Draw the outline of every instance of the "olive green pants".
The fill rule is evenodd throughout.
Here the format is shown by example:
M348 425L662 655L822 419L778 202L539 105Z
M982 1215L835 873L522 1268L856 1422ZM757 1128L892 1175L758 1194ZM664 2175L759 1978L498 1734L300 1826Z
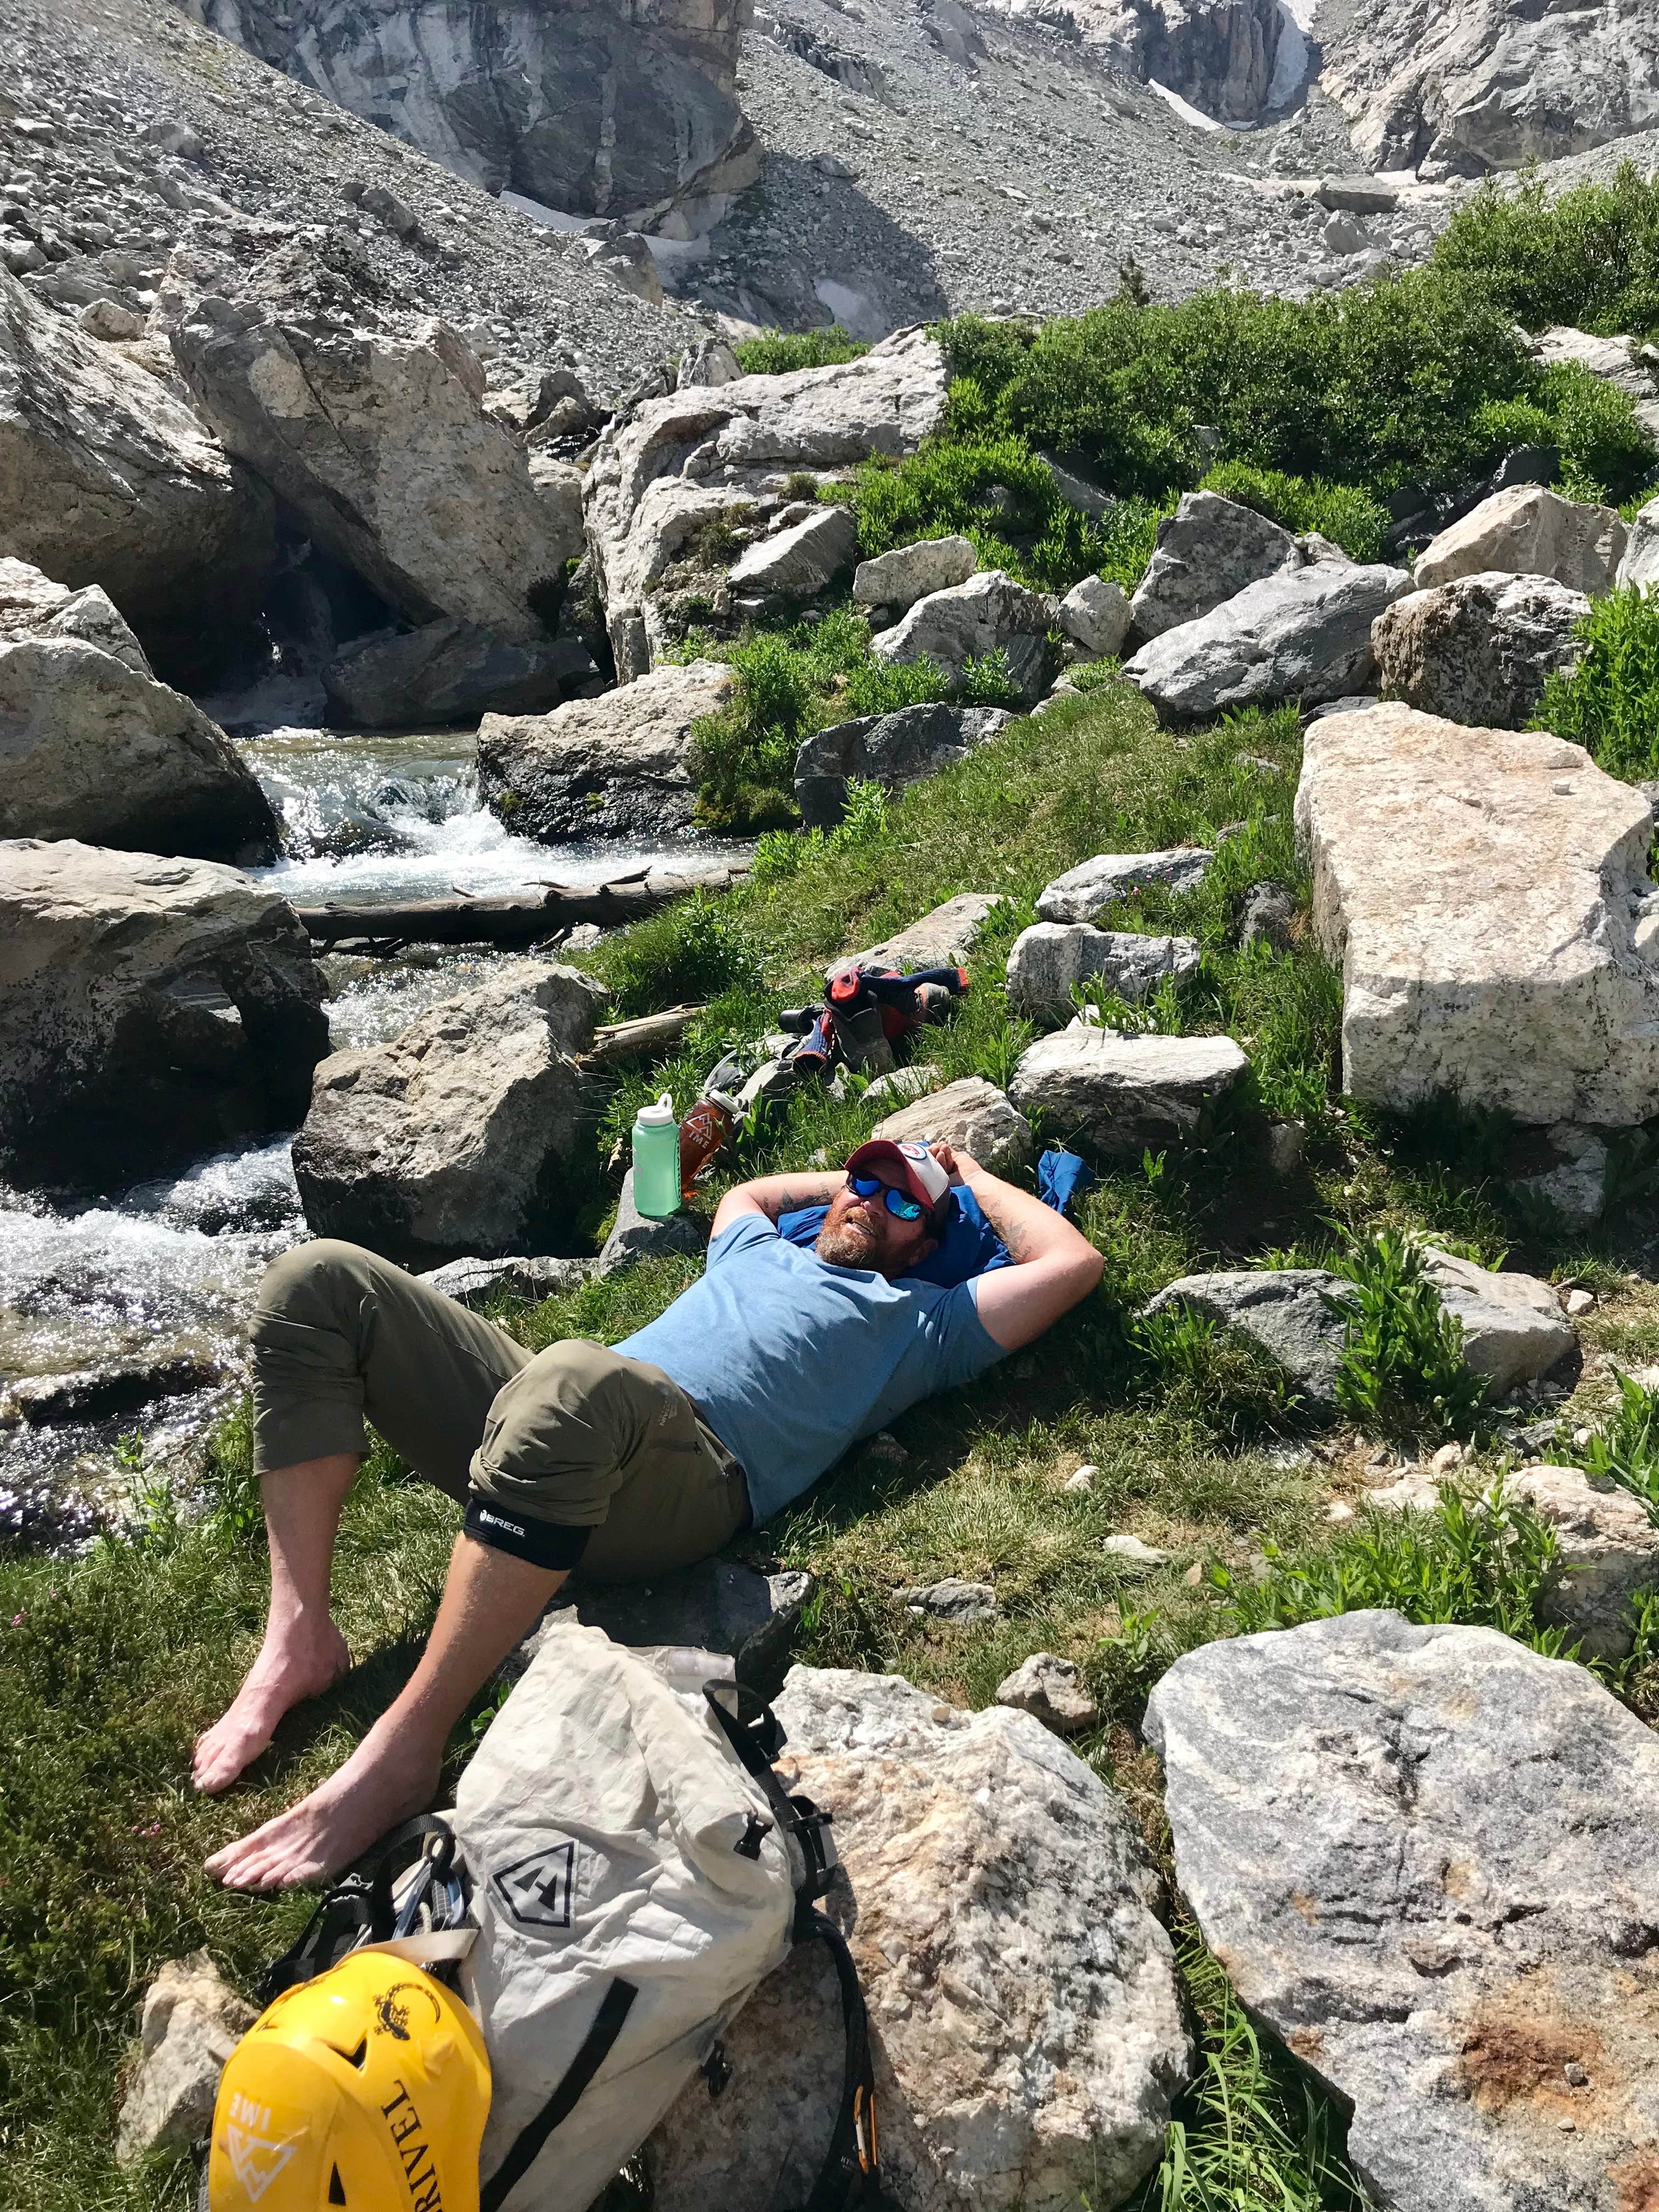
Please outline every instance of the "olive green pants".
M493 1548L603 1583L647 1580L714 1554L750 1521L744 1470L665 1372L586 1340L566 1340L534 1357L496 1327L365 1249L322 1239L282 1255L264 1273L250 1327L256 1473L367 1449L366 1420L424 1478L467 1505L466 1531Z

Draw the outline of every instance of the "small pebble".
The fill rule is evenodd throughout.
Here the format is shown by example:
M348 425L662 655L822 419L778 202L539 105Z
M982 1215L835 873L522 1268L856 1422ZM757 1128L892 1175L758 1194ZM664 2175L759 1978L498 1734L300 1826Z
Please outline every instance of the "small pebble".
M1570 2118L1564 2118L1558 2124L1559 2130L1564 2133L1577 2132L1577 2123Z
M1567 1292L1564 1303L1566 1314L1571 1317L1577 1317L1592 1310L1596 1303L1595 1295L1581 1288L1574 1288Z
M1183 1575L1182 1580L1188 1587L1198 1587L1202 1583L1204 1577L1204 1569L1202 1562L1195 1562Z
M1094 1489L1099 1469L1092 1464L1085 1464L1077 1468L1064 1482L1063 1489L1066 1493L1078 1495L1088 1493Z
M1577 2087L1588 2087L1589 2076L1582 2063L1575 2060L1569 2060L1565 2063L1563 2070L1565 2077L1571 2086Z
M1436 1474L1447 1474L1462 1465L1465 1456L1462 1446L1454 1441L1443 1446L1433 1454L1430 1465Z
M1128 1534L1120 1534L1106 1538L1102 1549L1109 1556L1128 1563L1149 1568L1160 1566L1167 1563L1169 1553L1149 1546L1137 1537Z
M1355 1507L1346 1499L1337 1498L1330 1501L1326 1507L1323 1516L1328 1524L1340 1525L1352 1521L1357 1517Z

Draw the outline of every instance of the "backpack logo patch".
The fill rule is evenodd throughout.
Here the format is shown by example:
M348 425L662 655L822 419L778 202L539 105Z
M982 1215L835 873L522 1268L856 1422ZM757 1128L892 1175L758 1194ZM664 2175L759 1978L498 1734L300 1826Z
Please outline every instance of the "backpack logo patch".
M490 1885L512 1918L523 1926L544 1929L567 1929L571 1925L576 1844L573 1839L548 1845L531 1855L493 1873Z

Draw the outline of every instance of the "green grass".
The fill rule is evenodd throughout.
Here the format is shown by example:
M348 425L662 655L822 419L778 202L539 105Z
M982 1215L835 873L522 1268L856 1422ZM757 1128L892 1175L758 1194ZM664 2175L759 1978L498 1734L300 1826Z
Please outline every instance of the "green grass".
M1582 660L1573 673L1549 676L1534 725L1584 746L1604 770L1633 782L1659 775L1659 595L1627 588L1594 603L1578 629L1585 642Z
M943 1696L983 1706L1005 1674L1039 1649L1074 1659L1103 1709L1084 1753L1124 1791L1158 1848L1157 1781L1134 1731L1149 1688L1176 1655L1273 1607L1285 1620L1344 1602L1429 1603L1497 1618L1523 1582L1449 1523L1412 1523L1383 1559L1324 1522L1331 1487L1352 1488L1362 1455L1309 1456L1309 1421L1269 1362L1215 1332L1148 1331L1137 1319L1152 1292L1194 1267L1322 1260L1383 1231L1433 1232L1615 1285L1625 1246L1651 1231L1639 1204L1592 1243L1555 1244L1509 1210L1491 1166L1501 1133L1452 1115L1384 1125L1337 1094L1338 985L1312 940L1291 817L1300 750L1295 714L1252 715L1171 739L1131 689L1113 679L890 802L859 794L846 834L780 841L750 887L681 903L583 955L629 1012L697 998L709 1009L681 1050L618 1075L596 1101L595 1187L614 1194L621 1166L603 1164L640 1099L666 1088L684 1111L721 1049L764 1033L780 1006L806 998L830 956L876 941L957 891L999 891L1006 900L971 959L972 988L951 1021L923 1033L912 1056L1005 1084L1033 1031L1010 1014L1001 981L1007 949L1050 877L1094 852L1209 842L1218 860L1195 892L1146 891L1109 910L1109 927L1189 932L1201 946L1199 973L1152 1010L1161 1024L1237 1035L1253 1060L1241 1097L1189 1144L1130 1162L1103 1158L1077 1217L1105 1259L1100 1290L984 1389L928 1401L896 1425L899 1449L859 1451L744 1545L745 1556L811 1566L821 1583L799 1649L810 1662L899 1672ZM377 1454L348 1502L335 1593L358 1666L337 1691L291 1718L244 1789L207 1804L186 1785L191 1736L221 1710L257 1644L265 1575L244 1428L230 1430L213 1469L211 1516L185 1526L156 1501L141 1541L101 1543L84 1559L0 1564L0 2142L17 2212L184 2212L191 2179L177 2161L124 2177L110 2152L118 2067L141 1992L161 1959L204 1944L243 1981L292 1936L306 1905L227 1898L200 1875L200 1860L337 1765L404 1678L432 1617L457 1511ZM1207 2058L1147 2205L1346 2207L1339 2129L1251 2039L1200 1954L1182 1948ZM499 1298L494 1314L533 1347L573 1334L615 1341L663 1309L696 1271L678 1260L644 1267L532 1307ZM731 1178L844 1154L872 1128L878 1109L813 1088L754 1120L697 1206L706 1216ZM996 1584L1004 1615L985 1631L916 1620L896 1601L900 1587L951 1573ZM1290 953L1234 945L1237 902L1261 878L1288 884L1302 913ZM1281 1182L1263 1164L1267 1118L1291 1111L1310 1132L1304 1167ZM1605 1322L1602 1342L1628 1363L1659 1353L1659 1305ZM1128 1530L1168 1555L1145 1571L1104 1551L1106 1536ZM452 1771L489 1708L487 1695L453 1747ZM1098 1469L1091 1492L1064 1488L1083 1462Z

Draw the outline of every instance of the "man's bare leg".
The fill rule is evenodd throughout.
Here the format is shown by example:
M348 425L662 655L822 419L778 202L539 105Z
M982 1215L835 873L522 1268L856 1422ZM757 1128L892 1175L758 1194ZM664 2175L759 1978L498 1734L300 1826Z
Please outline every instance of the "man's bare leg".
M331 1569L340 1511L361 1460L356 1454L337 1454L268 1472L260 1487L269 1535L271 1592L264 1646L224 1716L197 1741L192 1773L197 1790L211 1795L222 1791L268 1747L277 1723L294 1705L327 1689L349 1663L346 1644L330 1616Z
M464 1534L457 1539L441 1605L426 1650L405 1688L343 1766L295 1806L209 1858L206 1869L228 1887L269 1891L320 1879L343 1869L392 1826L428 1806L437 1789L447 1739L470 1701L534 1623L566 1576L489 1548Z

